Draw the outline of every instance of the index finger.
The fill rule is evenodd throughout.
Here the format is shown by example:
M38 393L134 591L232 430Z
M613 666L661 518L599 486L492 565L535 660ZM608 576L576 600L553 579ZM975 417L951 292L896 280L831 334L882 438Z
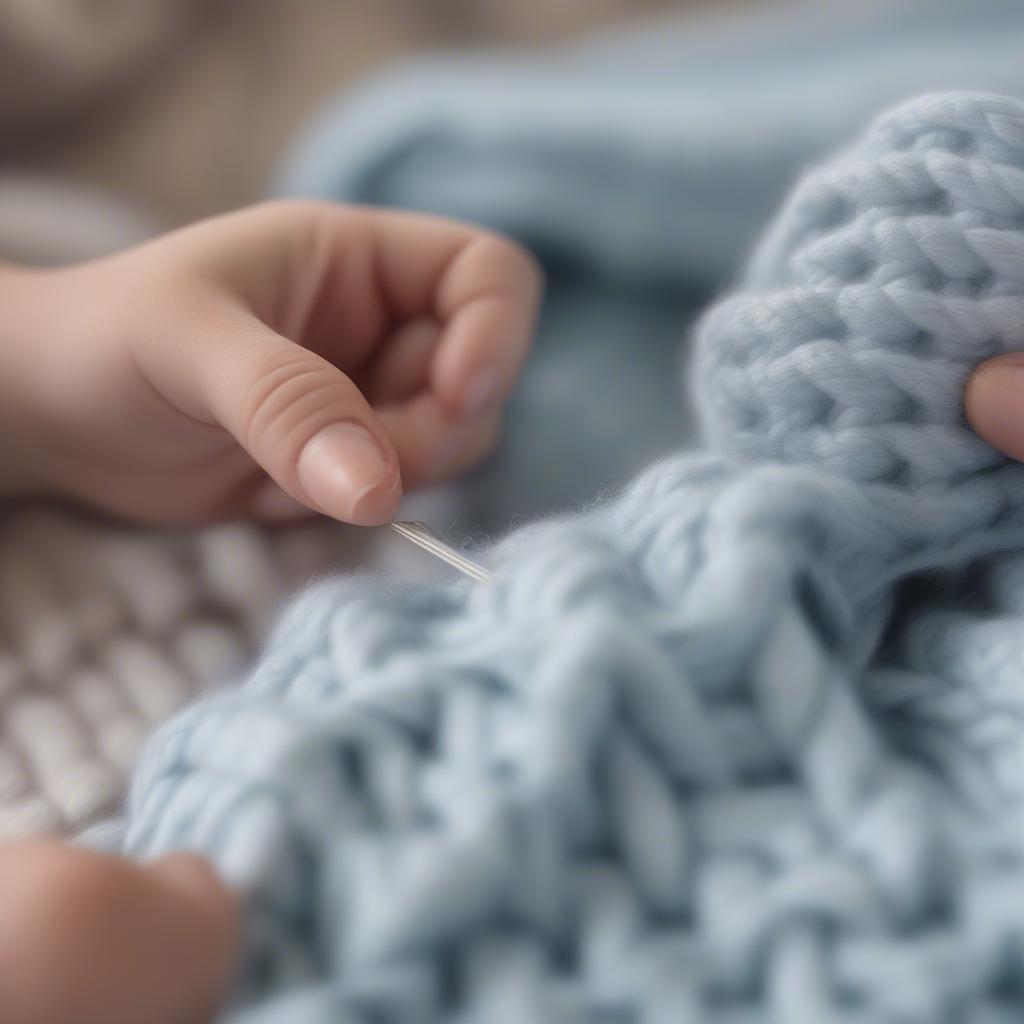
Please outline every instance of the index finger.
M519 245L482 228L435 216L361 206L286 201L266 205L250 215L234 214L232 249L275 254L270 272L250 266L240 275L227 259L220 266L256 313L276 330L325 357L350 374L368 364L400 325L421 316L435 318L442 332L433 356L428 380L444 406L453 415L465 414L485 396L498 400L513 384L530 346L542 289L542 278L536 259Z

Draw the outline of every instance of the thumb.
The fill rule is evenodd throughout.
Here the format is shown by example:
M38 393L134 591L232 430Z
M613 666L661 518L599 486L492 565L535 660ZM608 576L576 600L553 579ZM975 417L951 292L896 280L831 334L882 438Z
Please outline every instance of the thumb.
M375 525L392 518L402 494L398 457L385 427L353 381L327 360L279 335L245 313L237 321L206 336L189 362L194 370L191 389L207 418L212 418L224 426L287 494L313 509L356 525Z

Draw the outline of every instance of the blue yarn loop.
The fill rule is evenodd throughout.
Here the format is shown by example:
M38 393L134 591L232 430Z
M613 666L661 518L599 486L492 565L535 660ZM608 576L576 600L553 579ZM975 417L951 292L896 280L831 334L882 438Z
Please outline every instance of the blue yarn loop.
M1020 1021L1024 984L1024 473L978 440L962 421L961 387L980 359L1024 346L1024 105L998 96L942 93L886 113L854 146L805 178L755 254L747 282L702 322L694 380L712 453L680 455L643 473L624 494L581 515L534 524L494 549L495 584L392 588L354 579L315 587L290 607L248 684L189 708L152 739L133 784L124 849L140 857L186 847L200 850L248 894L247 953L232 1022L264 1022L785 1022L789 1024L927 1024Z

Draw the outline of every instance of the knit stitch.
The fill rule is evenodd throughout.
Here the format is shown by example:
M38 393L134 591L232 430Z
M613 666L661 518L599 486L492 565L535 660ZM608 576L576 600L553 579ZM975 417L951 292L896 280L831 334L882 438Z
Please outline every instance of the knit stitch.
M972 435L961 418L962 384L980 359L1024 346L1024 105L996 96L950 93L922 98L880 118L861 141L802 182L755 256L747 283L702 323L694 378L711 453L678 456L644 473L618 498L581 515L533 524L490 552L495 583L386 589L367 580L338 581L310 591L288 611L250 682L192 707L155 735L136 776L122 843L136 857L187 847L205 852L247 895L246 960L232 1022L298 1024L368 1021L522 1024L540 1021L903 1024L1019 1021L1024 1000L1024 474Z

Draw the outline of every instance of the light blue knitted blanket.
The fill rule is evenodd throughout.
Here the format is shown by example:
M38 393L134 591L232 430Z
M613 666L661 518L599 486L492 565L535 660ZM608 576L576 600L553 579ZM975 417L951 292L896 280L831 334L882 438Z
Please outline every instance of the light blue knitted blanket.
M881 118L854 147L806 178L764 241L742 290L712 310L700 329L696 378L711 453L679 456L644 473L623 495L582 515L528 527L490 553L495 583L389 589L353 579L314 589L290 609L248 684L195 706L162 730L150 744L132 791L124 849L137 856L196 847L249 893L246 961L234 1022L737 1022L929 1024L1020 1021L1024 987L1024 467L1006 463L962 424L961 386L979 359L1024 346L1024 104L990 95L954 93L919 99Z
M387 588L368 580L337 581L312 590L290 608L249 682L190 708L153 737L134 780L121 847L134 857L197 848L247 893L246 953L231 1024L524 1024L543 1021L600 1024L1010 1024L1024 1008L1024 467L1008 464L963 426L960 391L973 366L995 352L1024 348L1024 104L987 94L944 93L911 102L880 118L857 143L806 177L757 250L742 286L702 321L693 379L709 451L673 456L590 510L523 529L484 555L497 573L494 584ZM669 218L619 236L645 209L627 204L613 217L597 202L553 222L553 206L526 235L540 241L557 273L545 366L558 366L558 316L583 356L581 321L630 348L630 362L666 367L624 327L660 321L663 334L683 308L663 261L681 259L686 225ZM638 290L599 313L594 282L632 275ZM648 156L651 180L679 163L634 143L628 179ZM707 246L708 286L735 257ZM441 127L420 152L450 158ZM603 436L610 446L631 423L614 415ZM553 466L583 446L547 444ZM989 73L997 74L1001 37L993 33ZM746 203L738 178L722 190Z

